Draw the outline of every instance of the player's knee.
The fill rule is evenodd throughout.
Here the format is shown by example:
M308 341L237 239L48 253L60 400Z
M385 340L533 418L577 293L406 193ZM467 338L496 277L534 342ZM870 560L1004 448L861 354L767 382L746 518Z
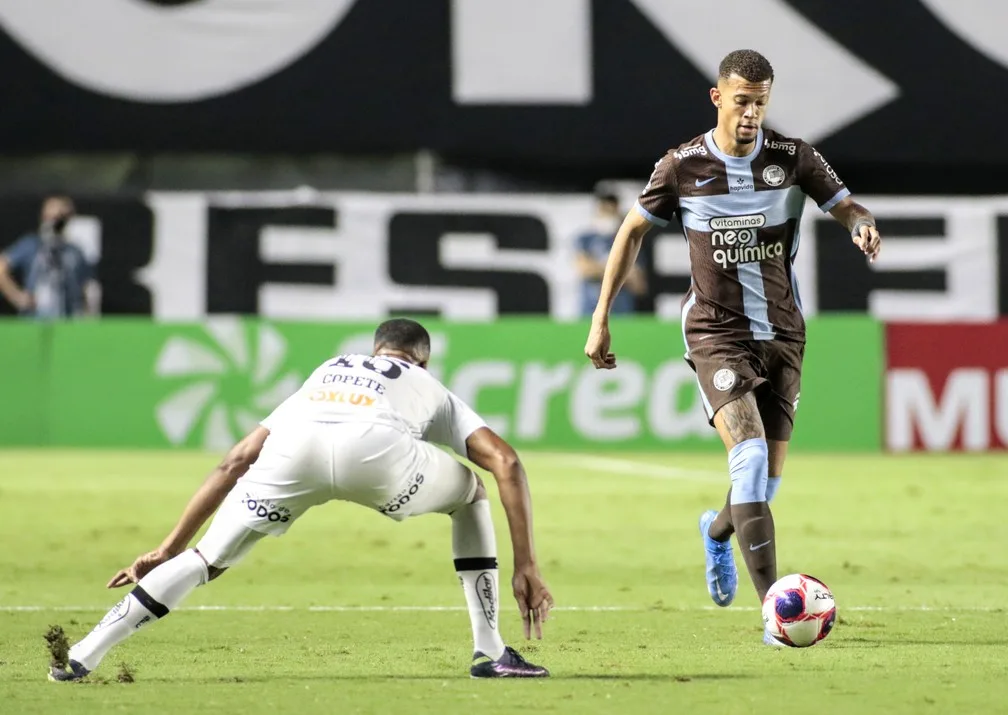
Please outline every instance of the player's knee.
M191 550L204 562L207 572L207 582L214 580L218 576L228 567L225 566L218 566L214 564L216 558L211 555L209 558L200 549L200 543L194 548ZM205 545L203 550L206 550Z
M750 503L765 502L768 476L768 450L766 440L761 438L753 438L739 443L729 452L729 467L732 484L730 501L732 505Z

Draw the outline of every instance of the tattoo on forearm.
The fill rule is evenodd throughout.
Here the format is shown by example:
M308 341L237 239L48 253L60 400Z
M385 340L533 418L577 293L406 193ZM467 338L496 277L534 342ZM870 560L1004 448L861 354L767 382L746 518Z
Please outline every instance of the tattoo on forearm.
M754 397L750 392L743 397L733 401L721 408L720 412L725 427L735 444L751 439L764 437L764 431L762 423Z
M869 210L857 203L853 203L847 213L846 220L846 227L849 233L853 233L855 227L860 223L867 223L875 226L875 219Z

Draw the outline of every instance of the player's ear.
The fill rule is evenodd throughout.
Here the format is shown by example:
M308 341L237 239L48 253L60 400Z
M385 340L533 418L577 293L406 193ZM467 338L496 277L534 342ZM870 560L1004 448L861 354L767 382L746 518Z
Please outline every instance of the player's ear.
M717 107L721 107L721 94L720 90L716 87L712 87L710 90L710 98L713 104Z

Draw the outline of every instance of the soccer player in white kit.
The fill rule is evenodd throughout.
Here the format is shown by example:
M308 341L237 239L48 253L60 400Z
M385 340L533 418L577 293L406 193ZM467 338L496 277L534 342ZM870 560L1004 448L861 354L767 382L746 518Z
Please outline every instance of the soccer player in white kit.
M95 669L110 649L144 626L164 617L193 590L239 562L265 535L280 536L311 507L333 500L353 502L376 510L397 521L430 512L451 515L454 563L465 594L474 637L473 677L548 677L547 669L530 663L502 641L498 628L499 597L496 543L486 491L474 472L430 442L443 444L494 475L509 524L514 557L513 588L528 639L534 626L538 638L554 601L539 571L534 550L530 496L525 471L514 450L470 408L425 370L430 353L430 336L418 322L393 318L376 329L373 355L338 355L319 366L301 387L230 451L191 499L175 528L155 551L142 555L109 582L108 588L137 584L82 640L70 647L68 668L51 668L49 678L58 681L76 681ZM209 529L193 549L185 547L218 507Z

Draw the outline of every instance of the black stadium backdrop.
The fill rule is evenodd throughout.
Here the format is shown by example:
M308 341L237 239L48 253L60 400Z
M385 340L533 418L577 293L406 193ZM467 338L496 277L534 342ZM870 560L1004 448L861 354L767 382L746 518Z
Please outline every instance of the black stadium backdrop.
M0 94L0 153L319 153L370 154L428 149L459 162L494 168L518 165L531 172L563 168L589 176L646 180L654 161L670 146L703 132L714 118L706 96L717 59L727 49L748 45L767 53L778 71L770 124L813 141L857 194L1008 194L1008 143L1000 141L1008 102L1008 48L1000 34L1008 15L1000 3L960 5L953 0L906 0L902 2L794 0L712 3L659 0L523 0L487 4L464 0L254 0L237 34L192 33L193 22L215 21L212 0L132 0L100 4L60 2L0 4ZM80 209L100 236L103 313L167 316L161 305L186 298L155 278L166 270L189 270L201 297L182 318L209 313L285 313L264 307L264 287L278 285L339 290L362 274L394 296L377 311L451 313L452 302L436 289L484 289L492 299L491 314L542 313L573 317L560 301L570 277L493 260L509 250L533 262L566 240L546 198L508 209L472 207L450 200L415 206L406 198L376 209L358 201L208 200L192 211L155 196L79 198ZM969 256L891 272L869 269L827 219L814 219L807 287L818 312L871 310L872 291L902 291L904 296L949 295L950 315L1008 316L1008 210L996 203L978 207L989 235ZM346 223L374 235L368 264L297 256L269 259L261 237L267 227L340 233ZM972 225L936 198L923 207L896 208L879 222L894 244L945 240L951 257ZM664 299L681 294L689 281L683 271L663 269L653 241L647 244L650 292L639 307L656 311ZM39 197L0 197L0 248L35 224ZM457 265L444 263L441 238L450 234L489 236L490 257L475 249ZM971 260L992 273L979 299L962 292ZM58 34L51 12L76 28L72 36ZM528 23L503 22L494 13L526 13ZM370 297L366 286L345 295L365 306ZM275 17L282 6L283 26L257 21ZM158 42L145 29L159 25Z
M506 161L647 167L666 147L702 132L713 118L704 97L710 83L689 58L706 64L735 45L748 43L766 52L778 66L778 93L799 88L808 95L805 109L774 105L777 118L824 103L840 127L825 119L812 138L835 166L858 164L1003 165L1008 159L1008 143L982 139L1002 136L1008 83L1007 51L983 36L984 12L1006 14L993 3L950 10L954 0L876 1L767 0L759 3L676 3L663 0L561 0L557 2L467 3L530 9L529 31L543 22L534 12L548 12L546 27L527 37L520 32L508 62L542 64L523 68L525 75L555 75L556 86L532 87L524 97L520 79L500 89L500 101L468 85L495 81L477 50L487 17L466 8L462 0L322 0L283 3L285 13L303 14L308 30L267 28L271 47L290 34L290 45L268 66L229 70L220 52L227 38L216 39L205 55L191 36L184 59L175 52L167 63L141 29L129 26L130 13L62 0L59 4L95 15L69 37L52 35L51 3L9 3L0 12L0 63L3 67L4 112L0 113L0 151L7 153L44 151L391 152L424 148L477 161ZM591 33L586 48L551 45L550 55L522 45L544 34L556 38L573 22ZM173 12L215 11L211 0L176 1L132 0L125 5L162 6L156 21L170 29ZM205 85L188 92L180 88L187 63L196 63ZM718 11L725 22L746 27L741 37L699 21ZM255 43L256 35L245 22L243 42ZM269 54L249 45L250 58Z

